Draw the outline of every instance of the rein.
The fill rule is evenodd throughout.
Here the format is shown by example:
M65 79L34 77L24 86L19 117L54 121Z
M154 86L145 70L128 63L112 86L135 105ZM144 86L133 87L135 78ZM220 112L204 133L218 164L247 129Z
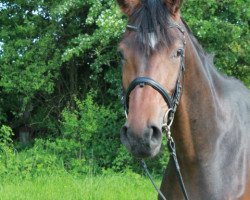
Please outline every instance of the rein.
M184 49L179 49L178 52L180 55L180 63L178 75L176 83L176 87L174 93L171 95L157 82L149 77L138 77L133 80L128 87L122 98L126 117L127 118L129 110L129 98L130 94L136 86L144 87L146 85L150 86L162 95L163 98L168 106L169 110L166 113L163 120L164 123L162 127L164 128L167 134L167 144L171 157L171 159L174 163L176 174L183 194L185 198L185 200L189 200L183 179L181 173L179 164L176 153L175 143L171 135L171 127L177 107L179 104L183 89L184 75L185 68L184 63ZM144 170L152 183L156 190L163 200L167 200L160 190L156 185L149 172L146 163L141 159L141 165ZM186 43L185 38L185 32L180 25L174 23L168 27L171 28L176 28L181 31L184 37L184 47ZM131 25L127 25L127 28L131 29L138 32L138 27ZM182 78L182 83L180 82Z

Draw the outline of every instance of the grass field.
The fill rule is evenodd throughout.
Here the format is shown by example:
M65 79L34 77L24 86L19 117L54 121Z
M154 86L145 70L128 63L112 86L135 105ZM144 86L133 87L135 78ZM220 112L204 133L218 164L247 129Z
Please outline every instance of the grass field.
M139 175L134 173L122 174L111 174L96 176L87 176L83 178L73 176L66 173L64 174L47 176L40 176L36 178L32 178L23 180L15 177L9 178L4 178L0 183L0 200L151 200L156 199L157 195L153 187L148 179Z

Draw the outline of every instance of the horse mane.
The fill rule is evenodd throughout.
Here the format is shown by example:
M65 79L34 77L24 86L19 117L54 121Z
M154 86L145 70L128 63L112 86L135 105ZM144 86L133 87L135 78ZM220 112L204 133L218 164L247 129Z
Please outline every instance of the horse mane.
M135 9L130 18L129 24L137 27L136 36L136 41L141 48L141 50L148 54L153 50L150 44L150 37L153 33L158 42L156 49L158 49L162 47L166 47L170 46L174 38L173 34L170 33L169 25L173 23L169 11L163 3L162 1L156 0L144 0L139 8Z
M214 63L214 54L210 54L204 51L203 47L201 45L196 38L187 24L183 19L181 19L182 23L183 23L194 46L197 51L198 54L201 60L204 67L210 67L215 68Z
M183 24L184 24L185 28L186 29L191 40L197 52L202 63L203 67L207 73L208 77L209 78L211 82L209 83L211 83L215 82L211 79L215 78L211 75L213 74L222 81L229 81L232 83L235 82L239 90L241 88L246 88L242 81L239 80L234 77L231 77L224 74L220 72L214 64L214 54L207 53L203 48L196 38L187 24L183 19L181 19ZM231 84L228 82L227 82L227 84Z

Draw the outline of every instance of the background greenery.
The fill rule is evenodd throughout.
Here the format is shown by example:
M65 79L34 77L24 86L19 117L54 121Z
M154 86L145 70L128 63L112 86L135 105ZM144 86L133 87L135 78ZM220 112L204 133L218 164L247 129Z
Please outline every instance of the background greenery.
M116 55L117 44L124 30L126 19L120 12L114 0L55 0L51 1L37 0L2 0L0 4L0 178L10 174L23 178L34 177L43 174L52 174L59 171L65 171L75 174L101 174L108 169L117 172L125 171L129 169L140 172L137 162L127 152L120 143L119 134L120 126L124 123L123 110L120 102L121 84L121 74L119 60ZM215 55L215 64L220 71L242 80L250 88L250 2L242 0L205 0L200 1L188 0L184 3L182 11L183 17L195 35L206 50ZM150 162L150 168L157 174L161 174L167 161L167 153L163 148L163 153L157 158ZM23 128L33 135L27 144L20 143L18 138L19 132Z

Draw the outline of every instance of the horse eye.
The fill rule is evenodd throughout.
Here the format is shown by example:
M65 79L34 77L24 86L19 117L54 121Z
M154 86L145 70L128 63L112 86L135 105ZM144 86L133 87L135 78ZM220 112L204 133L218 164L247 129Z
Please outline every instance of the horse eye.
M178 49L176 53L176 57L180 57L180 56L184 55L184 53L183 49Z
M124 60L124 56L122 51L118 50L117 53L117 54L119 58L119 59Z

